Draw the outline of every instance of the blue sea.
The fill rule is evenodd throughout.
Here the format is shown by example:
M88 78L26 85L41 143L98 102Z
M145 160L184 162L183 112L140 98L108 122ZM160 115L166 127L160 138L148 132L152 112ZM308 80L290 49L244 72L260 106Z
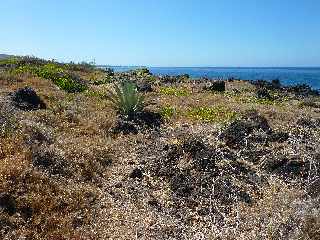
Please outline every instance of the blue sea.
M283 68L262 68L240 67L242 68L230 67L223 68L215 67L147 67L151 72L156 75L174 75L189 74L193 78L207 77L208 78L218 78L227 79L232 77L241 79L246 80L265 80L270 81L274 79L279 79L283 85L307 84L315 89L320 89L320 67L306 68L297 68L293 67ZM116 71L126 71L138 68L140 67L111 67Z

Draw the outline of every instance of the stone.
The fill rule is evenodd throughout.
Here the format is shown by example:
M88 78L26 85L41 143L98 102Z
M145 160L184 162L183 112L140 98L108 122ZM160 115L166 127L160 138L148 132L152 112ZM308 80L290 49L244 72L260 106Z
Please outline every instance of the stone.
M10 215L12 215L17 212L16 206L16 202L15 198L11 195L7 193L1 193L0 196L0 209L2 209L2 210Z
M206 87L206 90L217 92L224 92L226 90L226 86L225 81L213 81L209 87Z
M29 111L41 109L45 109L46 107L45 103L42 101L35 91L35 90L30 87L27 87L19 89L12 94L12 102L13 100L15 106L20 109L22 110Z
M131 178L135 178L142 179L143 177L143 172L140 168L136 168L130 173L129 177Z

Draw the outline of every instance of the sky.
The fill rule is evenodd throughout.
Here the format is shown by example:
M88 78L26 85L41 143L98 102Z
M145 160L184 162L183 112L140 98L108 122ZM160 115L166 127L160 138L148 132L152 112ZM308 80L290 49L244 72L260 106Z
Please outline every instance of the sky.
M98 64L119 65L132 65L177 67L182 66L199 67L203 66L236 67L245 67L320 66L320 0L314 0L9 0L2 0L0 6L0 53L23 55L30 55L67 62L94 61Z

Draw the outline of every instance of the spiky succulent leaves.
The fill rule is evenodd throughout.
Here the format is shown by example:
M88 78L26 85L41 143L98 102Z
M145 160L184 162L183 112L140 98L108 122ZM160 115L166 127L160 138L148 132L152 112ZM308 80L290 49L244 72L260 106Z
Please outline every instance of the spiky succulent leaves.
M135 84L131 82L123 82L119 85L115 84L114 87L114 92L110 91L109 90L109 94L108 98L113 104L119 114L126 118L133 119L135 115L143 109L144 104L143 97L139 95Z

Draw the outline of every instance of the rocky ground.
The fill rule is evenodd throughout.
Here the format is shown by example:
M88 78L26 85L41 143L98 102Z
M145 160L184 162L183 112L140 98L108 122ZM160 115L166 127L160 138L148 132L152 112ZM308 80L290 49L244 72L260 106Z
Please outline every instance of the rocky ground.
M271 83L263 81L254 82L232 79L223 82L206 79L191 79L186 75L174 77L164 76L160 77L154 76L145 69L123 73L115 73L110 69L102 70L86 65L50 63L40 60L28 59L23 62L0 61L0 239L320 239L320 180L319 176L320 152L320 95L307 86L284 87L277 79ZM106 96L113 83L128 80L135 82L141 95L145 96L146 108L135 121L129 121L119 117ZM44 66L54 64L64 69L58 76L35 70L34 66ZM71 79L77 87L66 87L61 84L61 79Z

